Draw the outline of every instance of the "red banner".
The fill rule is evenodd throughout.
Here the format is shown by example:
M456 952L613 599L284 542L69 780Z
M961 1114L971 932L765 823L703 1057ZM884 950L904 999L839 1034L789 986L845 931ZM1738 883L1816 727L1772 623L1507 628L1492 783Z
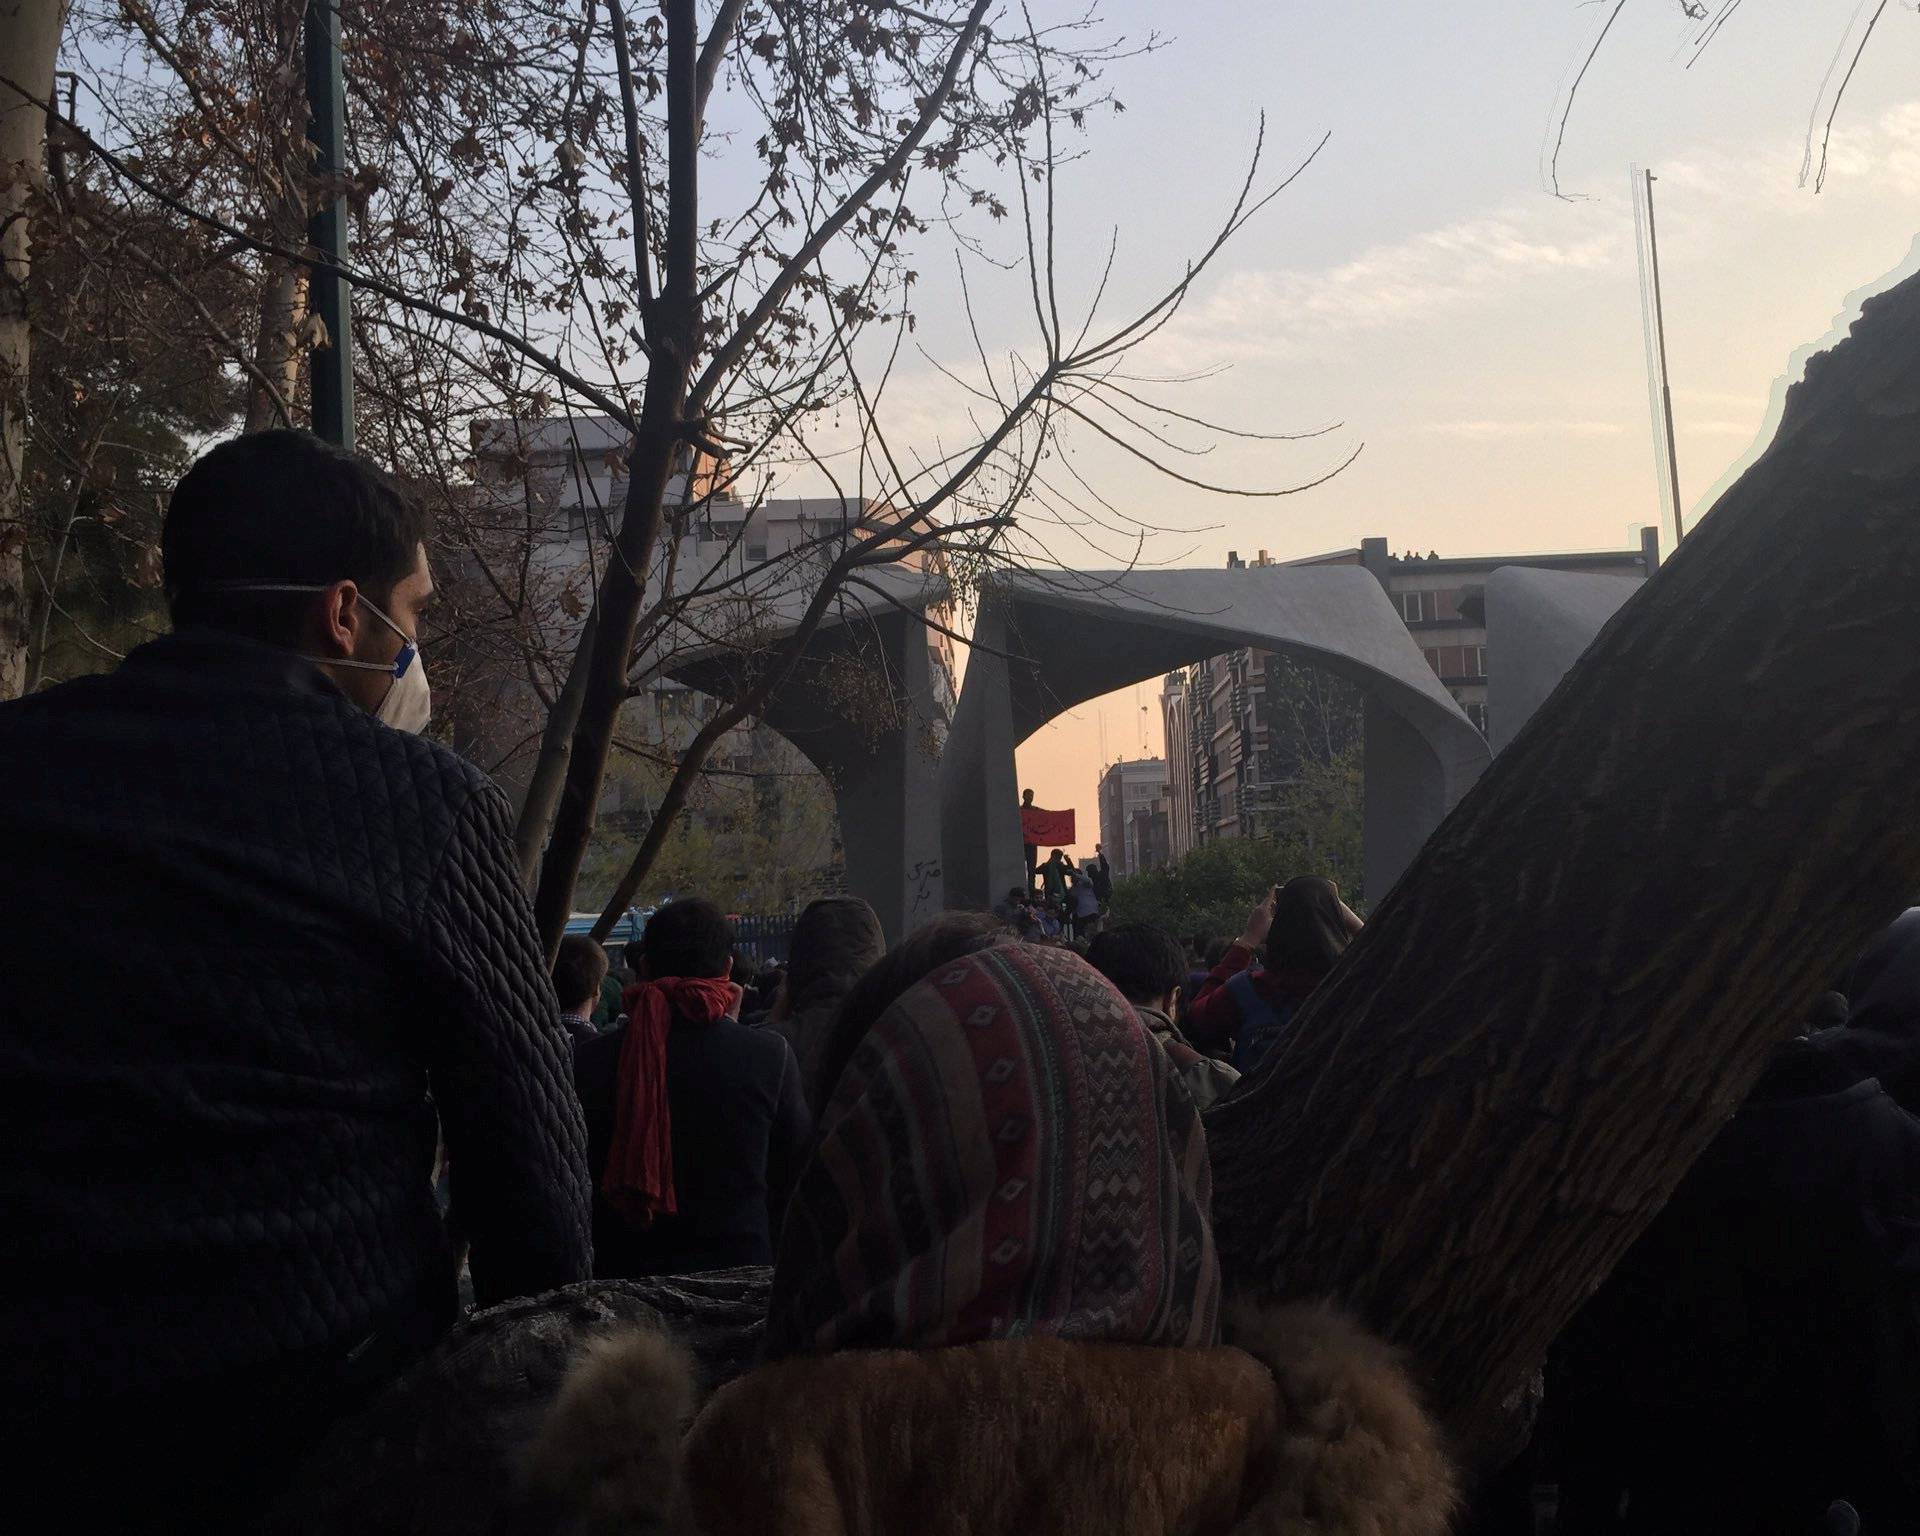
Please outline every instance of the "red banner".
M1022 806L1021 813L1023 843L1040 848L1066 847L1076 842L1074 810L1048 810L1033 806Z

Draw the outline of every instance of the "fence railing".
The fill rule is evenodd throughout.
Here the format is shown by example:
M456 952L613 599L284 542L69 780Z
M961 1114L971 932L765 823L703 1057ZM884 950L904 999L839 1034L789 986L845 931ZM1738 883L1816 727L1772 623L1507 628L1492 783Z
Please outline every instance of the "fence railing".
M789 953L796 917L791 913L771 915L738 915L733 918L736 948L754 959L761 965L784 965L790 957Z

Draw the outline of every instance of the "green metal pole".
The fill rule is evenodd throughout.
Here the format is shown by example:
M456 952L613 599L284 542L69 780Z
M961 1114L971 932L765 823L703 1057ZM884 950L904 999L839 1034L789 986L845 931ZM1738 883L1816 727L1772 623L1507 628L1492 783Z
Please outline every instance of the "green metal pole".
M312 431L324 439L350 449L354 446L354 398L351 347L351 295L344 278L318 265L311 272L308 304L324 325L328 342L310 353ZM304 30L306 81L310 115L308 136L315 149L315 175L332 176L343 170L345 106L338 0L308 0ZM317 205L310 214L308 239L322 259L343 266L347 255L347 217L344 197L333 197Z

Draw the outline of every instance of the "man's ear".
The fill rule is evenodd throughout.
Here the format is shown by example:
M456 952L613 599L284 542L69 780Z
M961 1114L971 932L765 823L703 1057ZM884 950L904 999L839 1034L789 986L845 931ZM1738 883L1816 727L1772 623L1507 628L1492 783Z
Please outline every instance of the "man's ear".
M318 598L319 612L320 640L330 653L343 657L352 655L359 628L365 620L356 583L349 579L331 584Z

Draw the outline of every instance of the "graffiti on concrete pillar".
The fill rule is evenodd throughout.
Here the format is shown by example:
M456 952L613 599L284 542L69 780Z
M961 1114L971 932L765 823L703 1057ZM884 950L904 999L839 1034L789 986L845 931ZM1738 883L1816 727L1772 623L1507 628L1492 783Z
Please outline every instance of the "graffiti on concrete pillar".
M938 915L941 906L942 886L942 864L938 859L917 861L907 871L908 900L907 905L909 926L914 925Z

